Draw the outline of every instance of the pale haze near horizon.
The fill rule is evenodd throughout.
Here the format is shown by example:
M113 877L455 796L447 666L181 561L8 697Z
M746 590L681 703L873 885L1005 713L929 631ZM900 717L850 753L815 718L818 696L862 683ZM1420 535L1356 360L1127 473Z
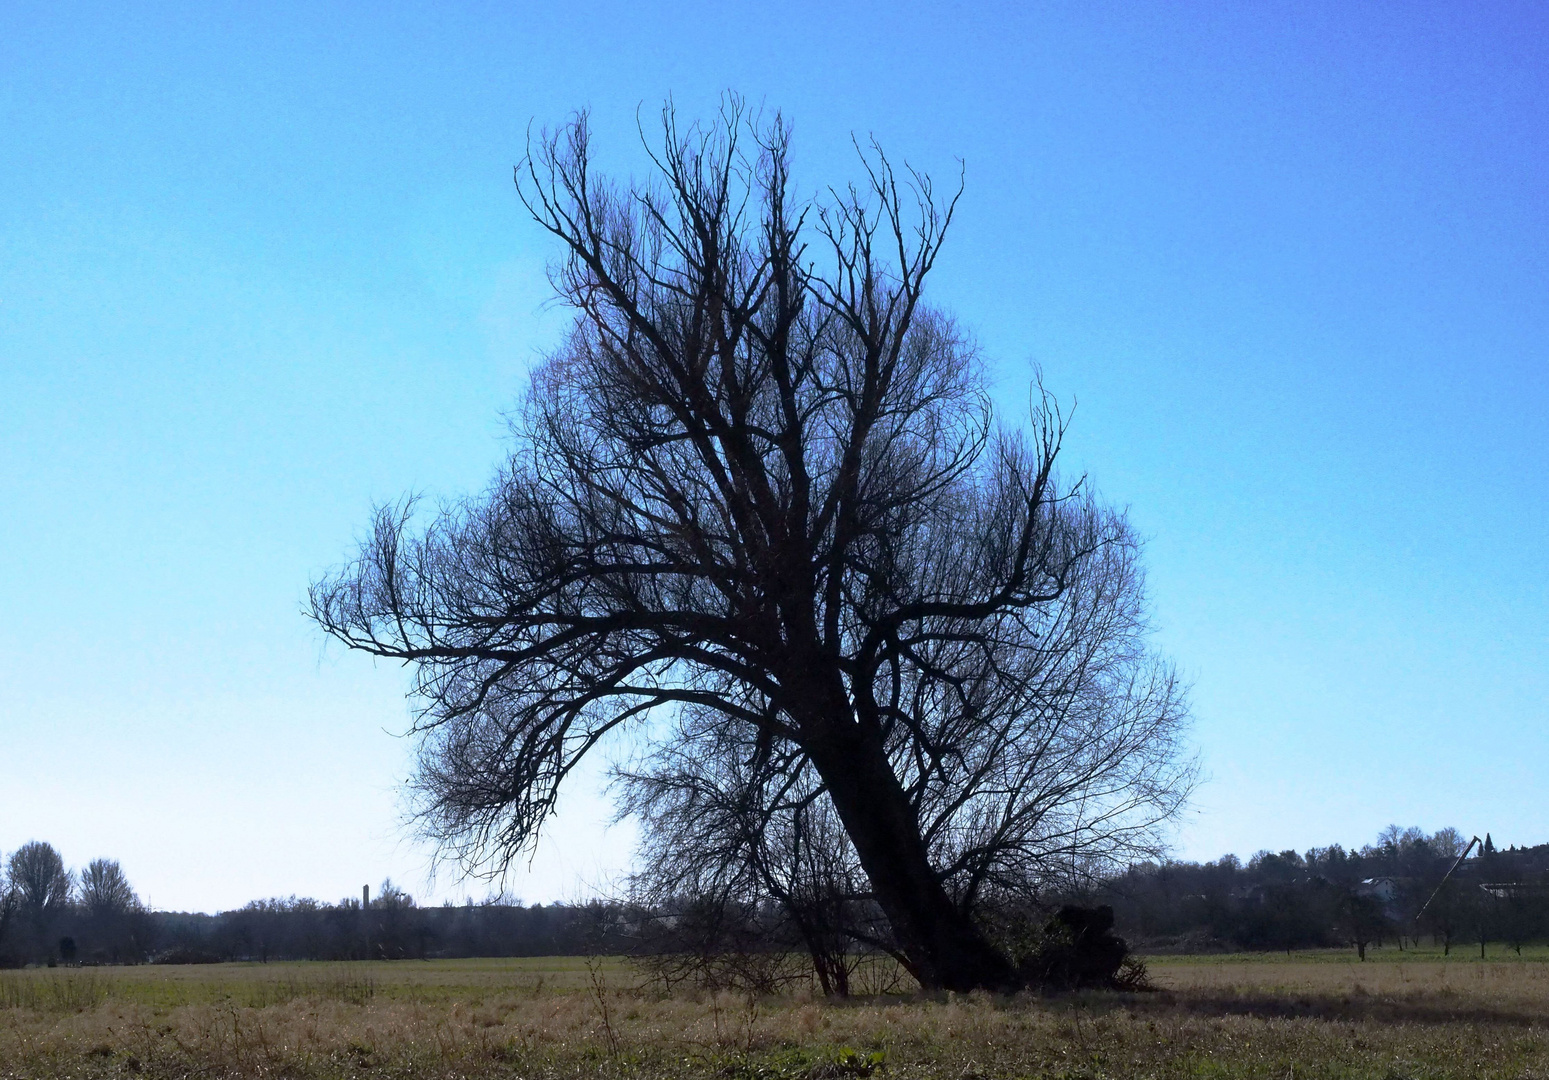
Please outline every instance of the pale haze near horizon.
M1145 534L1159 642L1192 682L1205 783L1174 838L1180 858L1371 841L1388 822L1493 834L1497 844L1549 842L1542 764L1549 759L1548 561L1549 173L1545 10L1536 6L1175 5L664 7L198 8L13 4L0 37L0 835L0 853L45 838L74 865L113 856L155 907L214 910L277 894L336 900L389 876L428 902L488 893L448 868L429 881L429 850L404 829L399 784L411 769L405 671L330 647L301 615L307 581L345 559L376 504L412 491L447 500L480 490L505 452L503 414L518 403L528 369L561 335L567 315L545 304L553 245L521 215L510 180L528 131L590 106L605 167L643 173L636 115L650 136L668 94L686 117L708 116L727 87L793 121L796 180L808 192L856 177L852 133L952 183L963 158L967 190L931 291L981 342L1007 423L1019 422L1034 367L1074 412L1064 469L1085 473ZM531 861L520 859L504 883L509 896L550 902L617 887L631 848L628 824L610 829L600 767L581 779Z

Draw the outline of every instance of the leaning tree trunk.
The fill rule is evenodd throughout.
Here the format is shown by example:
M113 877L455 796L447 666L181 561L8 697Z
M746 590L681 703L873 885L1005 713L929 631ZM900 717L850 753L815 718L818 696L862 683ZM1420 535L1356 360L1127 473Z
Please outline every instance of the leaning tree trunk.
M924 988L963 991L975 989L1005 990L1015 988L1019 981L1011 962L952 901L931 863L915 814L878 739L866 736L853 722L828 720L822 733L809 743L808 750L869 878L876 897L916 977Z

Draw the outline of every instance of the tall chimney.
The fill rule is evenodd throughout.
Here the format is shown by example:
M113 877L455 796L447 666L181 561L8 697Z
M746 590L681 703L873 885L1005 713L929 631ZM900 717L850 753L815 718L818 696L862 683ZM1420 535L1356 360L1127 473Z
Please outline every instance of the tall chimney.
M369 908L370 898L370 892L369 885L364 885L362 888L362 909L365 910Z

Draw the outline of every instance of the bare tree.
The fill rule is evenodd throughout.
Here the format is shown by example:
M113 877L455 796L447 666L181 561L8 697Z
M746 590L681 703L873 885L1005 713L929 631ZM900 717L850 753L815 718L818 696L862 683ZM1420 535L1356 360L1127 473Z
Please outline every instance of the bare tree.
M8 932L13 925L18 905L18 900L15 888L11 885L8 875L0 875L0 958L4 957L4 948Z
M58 852L47 842L32 841L18 849L10 856L7 866L11 888L15 891L18 914L31 932L33 950L40 953L49 951L48 932L55 919L64 912L69 902L74 883Z
M369 937L371 956L387 959L399 959L412 955L417 943L423 940L416 932L415 919L417 911L414 897L395 885L390 879L384 879L370 903L370 910L365 913L370 930Z
M1439 857L1449 859L1455 859L1464 853L1468 845L1468 840L1460 831L1453 827L1443 827L1429 837L1430 846L1433 854Z
M757 764L773 757L832 810L911 971L928 988L1010 987L1018 976L972 919L971 903L988 889L1019 887L1056 857L1078 871L1090 839L1140 837L1174 810L1190 776L1176 755L1184 700L1167 669L1145 658L1134 541L1122 518L1053 472L1065 424L1050 398L1035 394L1029 433L996 428L976 348L950 318L926 305L923 292L957 204L917 171L898 172L875 146L862 154L865 183L804 203L791 191L786 124L751 122L733 99L713 126L682 130L668 108L653 182L622 188L593 175L586 117L543 139L516 175L524 204L563 248L553 285L577 314L569 339L535 373L508 462L484 497L447 507L421 530L409 502L381 511L355 562L312 586L311 615L350 647L415 665L424 828L467 863L500 866L535 839L567 774L613 732L658 745L690 711L735 726ZM1083 664L1051 660L1051 643L1086 633L1107 634ZM1084 692L1042 704L1051 679L1083 682ZM1073 604L1075 594L1115 595L1122 603Z
M91 918L108 918L127 914L139 906L138 898L117 861L105 859L95 859L79 874L78 899L84 914Z
M55 914L63 910L70 898L73 882L58 852L47 842L33 841L24 845L11 855L8 865L10 883L17 893L19 904L23 912L35 917Z
M78 910L82 918L81 927L94 957L118 962L124 960L137 961L145 956L154 935L154 923L117 861L101 858L92 861L79 873L76 893Z

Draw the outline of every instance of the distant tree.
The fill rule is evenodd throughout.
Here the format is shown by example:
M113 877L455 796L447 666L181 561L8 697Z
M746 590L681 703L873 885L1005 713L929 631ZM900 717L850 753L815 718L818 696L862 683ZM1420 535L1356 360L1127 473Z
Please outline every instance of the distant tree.
M0 963L2 963L7 955L6 951L8 935L15 921L15 917L18 907L18 896L6 873L0 873Z
M71 897L73 882L58 852L47 842L33 841L24 845L11 855L7 865L10 886L15 891L19 917L31 934L33 951L39 955L47 954L53 945L47 934L53 923L66 909Z
M1315 874L1343 887L1355 887L1367 874L1365 862L1358 853L1346 851L1341 845L1336 844L1323 848L1315 848L1308 851L1304 860L1309 873Z
M1380 942L1391 927L1378 899L1349 887L1339 887L1336 912L1335 932L1346 943L1356 948L1360 961L1365 962L1367 946Z
M1301 880L1305 877L1306 866L1302 856L1294 850L1286 850L1277 854L1267 851L1261 851L1255 854L1250 861L1248 870L1260 883L1268 885L1287 885Z
M96 858L80 873L77 896L84 913L90 918L107 918L124 915L138 907L138 898L117 861Z
M1431 934L1433 941L1442 944L1445 955L1450 955L1451 946L1462 934L1478 925L1481 904L1473 887L1455 877L1444 883L1425 909L1420 921L1422 926Z
M1495 916L1500 938L1520 956L1523 946L1549 934L1549 882L1505 885L1502 894L1492 900L1490 905Z
M88 955L96 961L107 960L114 962L142 960L150 942L152 922L117 861L97 858L79 873L76 897Z
M1378 843L1380 847L1391 849L1396 852L1424 838L1424 832L1416 826L1402 827L1392 824L1382 829L1378 837Z
M924 296L957 202L917 172L900 175L878 151L864 157L865 181L818 204L798 201L790 182L787 126L750 123L734 101L717 124L684 132L668 110L655 183L622 188L596 175L585 117L543 141L518 175L522 199L564 252L552 280L577 315L569 338L535 373L509 461L485 497L450 508L418 535L408 505L381 512L355 563L312 588L312 616L347 646L416 665L422 744L417 782L427 830L470 863L503 865L537 836L567 775L612 731L631 730L648 744L735 724L759 771L786 762L761 792L796 784L831 805L909 969L928 988L1010 987L1019 977L974 919L973 905L1000 892L1026 893L1055 871L1156 850L1158 829L1181 808L1195 776L1182 744L1187 701L1171 669L1150 651L1138 541L1123 517L1054 470L1065 423L1050 399L1035 392L1029 434L997 429L981 360L969 336Z
M1429 845L1432 852L1439 857L1451 859L1455 859L1463 853L1468 844L1468 840L1457 828L1447 827L1437 831L1429 839Z
M373 956L386 959L398 959L413 955L424 939L415 917L417 910L413 896L394 885L391 879L384 879L372 900L369 914L372 924L370 939Z
M8 862L9 883L16 890L22 911L29 915L54 914L62 910L69 901L73 883L58 852L47 842L32 841L14 852Z

